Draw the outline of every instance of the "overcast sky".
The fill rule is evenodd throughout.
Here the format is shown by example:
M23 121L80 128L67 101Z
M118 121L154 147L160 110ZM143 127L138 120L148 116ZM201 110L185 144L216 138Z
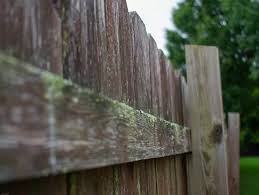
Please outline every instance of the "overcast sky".
M159 48L163 49L166 53L165 44L166 44L165 31L166 28L172 28L171 18L171 14L173 7L176 7L177 3L181 0L127 0L129 11L136 11L140 16L144 22L146 26L147 30L147 32L152 34L152 35L155 39Z

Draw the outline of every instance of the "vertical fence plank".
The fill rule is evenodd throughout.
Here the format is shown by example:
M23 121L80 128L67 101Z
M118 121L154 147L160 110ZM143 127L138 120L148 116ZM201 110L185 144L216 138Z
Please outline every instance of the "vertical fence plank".
M106 60L106 38L105 13L105 9L104 0L93 0L89 1L79 0L67 0L69 1L64 1L64 5L62 5L63 13L62 12L63 22L62 30L63 42L63 49L64 77L71 80L76 83L94 90L100 93L100 82L102 81L101 72L102 68L105 64Z
M132 106L134 106L134 100L135 96L134 94L133 65L133 51L132 26L127 5L126 0L120 0L119 7L119 36L120 58L121 75L122 87L122 100Z
M133 57L134 71L134 84L135 88L136 104L137 108L142 110L148 112L150 111L151 95L150 87L146 87L150 84L150 76L149 55L149 42L144 23L136 12L131 12L130 15L133 27L133 49L134 47L133 53L134 59Z
M219 61L217 48L213 47L191 46L186 46L187 72L187 76L190 92L189 96L190 106L190 127L192 131L192 156L191 169L190 169L192 178L191 193L195 195L209 194L228 195L227 165L226 152L224 136L224 126L223 109L221 89L221 83Z
M183 117L183 124L186 126L188 126L190 118L189 120L189 107L188 96L189 92L188 94L189 88L188 90L188 85L185 78L182 75L181 77L181 85L182 97L182 101Z
M132 27L133 53L133 71L134 69L133 76L135 93L134 94L135 96L136 108L142 110L146 112L150 112L151 108L151 93L150 74L149 51L149 40L144 23L136 12L130 12L130 16ZM133 173L134 171L133 177L133 181L135 181L135 186L137 194L148 194L148 183L150 176L147 180L148 172L153 170L152 166L152 162L148 161L141 161L133 163ZM146 135L149 136L156 136L154 135Z
M119 30L118 23L119 1L105 0L93 0L91 1L77 0L75 1L69 1L69 7L67 10L68 17L63 29L63 34L68 36L64 41L67 46L67 50L64 57L65 59L65 77L69 78L80 85L85 86L117 100L121 100L121 85L119 45ZM83 194L85 191L82 186L86 185L89 190L88 194L114 194L117 190L116 180L115 176L119 171L119 167L117 166L108 167L69 175L70 178L74 178L77 182L75 185L77 190L75 194ZM70 191L73 190L73 185L70 185Z
M2 0L0 3L0 49L30 63L34 64L43 69L62 75L62 63L61 30L61 19L60 19L54 2L50 0L43 1L39 0Z
M121 100L131 106L136 107L135 91L134 80L134 76L133 53L133 27L132 20L128 11L126 0L119 0L119 11L118 15L119 19L119 40L120 62L121 79L122 95ZM114 193L129 195L133 194L137 194L137 181L135 173L136 173L135 168L136 167L134 163L126 163L128 164L119 165L114 167L115 177L117 179L117 183L115 180L117 191Z
M228 128L227 137L228 157L228 172L229 190L229 194L232 195L238 195L239 193L239 175L240 177L239 170L239 157L240 159L239 150L239 145L240 125L240 115L237 113L228 113Z
M120 66L120 60L119 27L119 4L120 0L106 0L104 1L105 9L105 15L106 37L106 59L102 66L101 77L102 82L101 85L101 89L102 93L110 97L115 98L120 100L121 98L122 90Z
M173 112L172 108L173 102L171 97L170 99L170 94L172 94L172 78L170 74L167 72L172 70L165 56L161 50L159 50L159 56L160 70L161 98L159 97L158 107L159 113L161 117L167 120L172 121L172 116ZM174 156L172 157L163 158L159 159L156 159L156 170L157 190L157 194L176 194L177 189L176 188L176 183L175 162L175 158ZM163 142L163 138L167 136L164 135L165 132L161 132L163 133L157 137L161 143Z
M150 75L151 101L151 112L156 116L160 116L160 112L159 110L161 99L162 99L161 95L161 85L159 57L159 53L157 47L157 45L154 39L150 34L149 36L149 55L150 71ZM157 177L156 166L157 160L151 159L152 160L148 160L146 164L147 166L148 182L147 180L148 188L148 194L153 194L153 195L157 194Z
M181 79L180 72L174 71L171 70L169 74L172 75L172 89L173 93L169 96L172 98L172 112L173 112L172 116L173 122L183 125L184 121L183 116L183 105ZM186 165L185 156L181 155L179 155L175 157L176 176L177 186L177 195L186 195L187 193L187 184Z
M155 42L154 38L150 35L149 36L149 57L151 72L151 96L152 112L154 115L159 116L161 115L162 101L161 86L161 79L160 68L159 53L156 42Z
M184 123L182 123L186 126L189 126L190 122L190 118L189 117L190 113L189 111L190 107L188 99L189 92L189 88L187 83L184 77L182 75L181 79L181 83L182 99L183 118ZM185 154L186 164L185 162L186 168L186 176L187 188L186 186L187 193L188 195L191 194L192 185L191 172L190 168L191 166L191 162L192 154L187 154L186 156Z

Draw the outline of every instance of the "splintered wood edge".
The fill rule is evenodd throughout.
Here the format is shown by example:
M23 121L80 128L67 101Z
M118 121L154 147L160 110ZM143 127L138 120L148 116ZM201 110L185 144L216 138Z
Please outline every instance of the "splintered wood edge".
M164 120L130 107L125 104L97 94L88 89L84 89L62 78L19 61L12 57L0 53L0 183L12 180L44 176L100 167L148 159L157 158L191 152L191 138L190 129Z

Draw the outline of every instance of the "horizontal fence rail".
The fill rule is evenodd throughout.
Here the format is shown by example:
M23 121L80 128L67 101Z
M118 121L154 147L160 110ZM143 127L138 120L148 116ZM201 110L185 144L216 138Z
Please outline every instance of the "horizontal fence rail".
M169 122L105 97L96 94L89 90L81 88L63 79L29 65L22 67L22 63L11 57L0 55L0 117L0 154L0 181L61 173L65 173L77 170L93 168L122 163L186 153L191 152L191 145L190 130L174 123Z

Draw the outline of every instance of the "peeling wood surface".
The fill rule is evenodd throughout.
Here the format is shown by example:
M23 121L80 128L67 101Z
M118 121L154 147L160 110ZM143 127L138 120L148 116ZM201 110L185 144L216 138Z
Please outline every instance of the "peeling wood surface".
M9 57L1 56L0 64L1 70L1 85L0 125L1 135L0 144L1 158L0 162L1 176L0 180L2 181L33 176L40 176L52 173L69 172L67 171L92 168L144 159L154 158L190 152L190 131L178 125L168 122L132 108L121 103L96 95L90 91L82 89L48 73L40 71L29 66L19 66L20 63ZM162 136L167 139L158 139Z
M191 179L190 194L197 195L211 194L216 195L225 195L229 194L228 187L228 178L226 150L225 141L225 136L222 96L218 49L214 47L200 46L191 46L186 46L187 76L189 90L190 116L190 123L189 125L192 130L192 156L190 164Z
M227 137L228 157L228 171L229 191L229 195L236 195L240 194L240 189L239 185L240 181L240 172L239 165L240 153L239 148L240 148L239 144L240 136L240 115L237 113L228 113L228 126Z

